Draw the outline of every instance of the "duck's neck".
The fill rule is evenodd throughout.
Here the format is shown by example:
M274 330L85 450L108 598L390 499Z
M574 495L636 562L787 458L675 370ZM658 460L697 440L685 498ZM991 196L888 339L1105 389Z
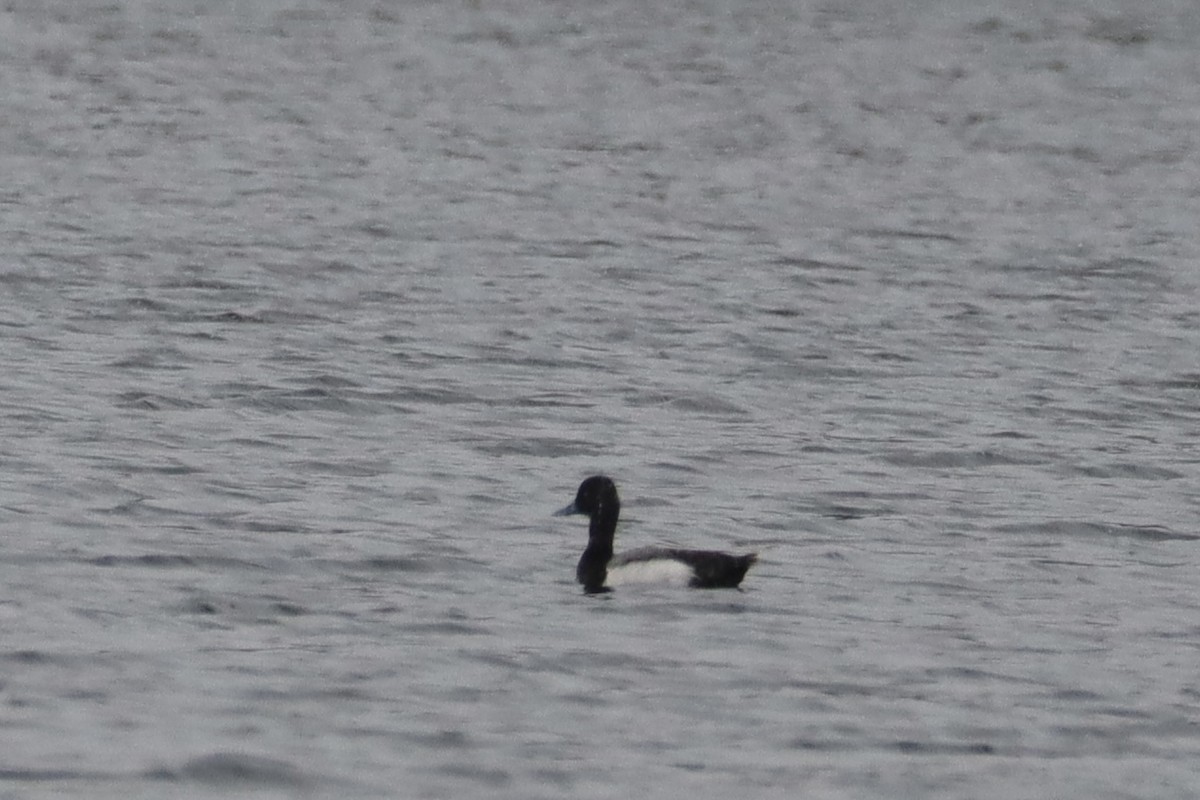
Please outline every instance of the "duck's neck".
M593 593L606 591L604 584L607 574L607 565L613 555L613 544L619 512L619 502L613 500L606 504L602 504L590 518L588 544L577 566L577 579L588 593Z

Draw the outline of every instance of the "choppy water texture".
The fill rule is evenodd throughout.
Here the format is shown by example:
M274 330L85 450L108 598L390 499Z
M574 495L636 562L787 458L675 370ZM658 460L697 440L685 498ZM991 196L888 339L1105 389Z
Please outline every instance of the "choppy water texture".
M0 237L0 797L357 796L432 798L1194 798L1200 786L1200 526L1198 520L1200 11L1190 3L861 2L418 2L13 0L0 9ZM625 493L621 544L757 549L763 558L739 593L643 589L585 598L572 581L583 525L547 516L595 471L612 473Z

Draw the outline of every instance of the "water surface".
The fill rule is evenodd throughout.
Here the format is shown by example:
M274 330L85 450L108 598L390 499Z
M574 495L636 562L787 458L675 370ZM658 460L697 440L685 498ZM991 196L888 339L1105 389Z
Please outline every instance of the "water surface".
M0 336L0 737L0 793L15 796L729 797L1195 797L1197 785L1198 503L1197 120L1200 116L1199 16L1191 4L1028 3L637 3L127 2L11 2L0 14L6 117L0 128ZM572 579L585 534L579 522L549 518L586 475L603 470L620 481L625 509L619 547L660 543L761 552L742 592L635 590L585 598Z

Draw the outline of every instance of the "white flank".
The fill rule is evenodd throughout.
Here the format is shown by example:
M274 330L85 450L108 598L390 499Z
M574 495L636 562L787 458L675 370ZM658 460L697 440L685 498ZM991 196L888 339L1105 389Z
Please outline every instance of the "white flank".
M693 576L692 567L677 560L660 558L643 561L639 561L608 568L605 585L610 587L624 584L641 583L654 583L662 585L687 586Z

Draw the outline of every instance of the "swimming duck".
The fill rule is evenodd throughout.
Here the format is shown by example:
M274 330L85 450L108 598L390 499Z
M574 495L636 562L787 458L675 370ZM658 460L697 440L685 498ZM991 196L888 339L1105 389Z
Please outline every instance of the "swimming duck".
M688 586L694 588L736 588L758 557L755 553L736 555L715 551L649 547L614 555L613 544L620 508L616 484L607 476L595 475L584 480L579 487L574 502L554 513L558 516L581 514L589 516L589 542L577 566L577 579L587 593L608 592L613 586L625 583L661 583Z

